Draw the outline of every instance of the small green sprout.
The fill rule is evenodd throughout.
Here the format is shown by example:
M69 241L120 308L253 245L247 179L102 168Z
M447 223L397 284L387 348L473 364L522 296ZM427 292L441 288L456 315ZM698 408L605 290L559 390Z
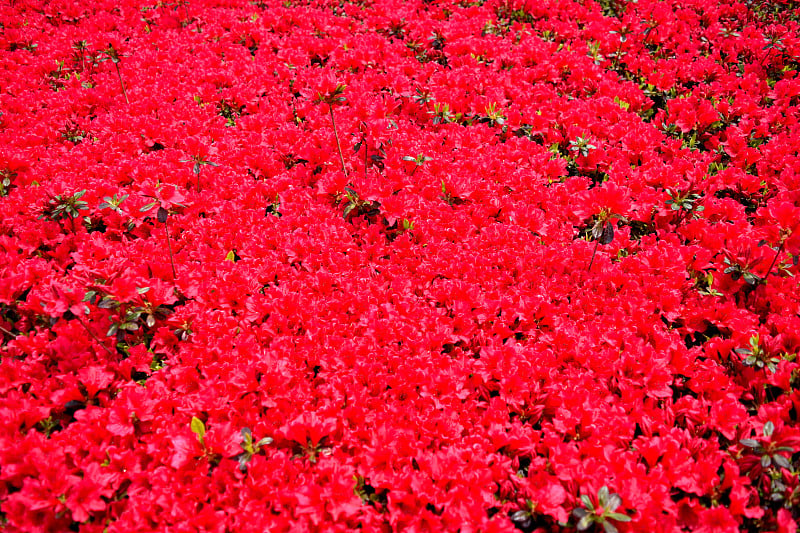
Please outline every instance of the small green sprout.
M584 506L577 508L572 511L573 516L579 519L576 527L578 531L586 531L595 524L601 525L606 533L617 533L617 527L610 521L623 522L627 522L631 521L631 517L615 511L620 507L622 502L621 497L615 493L610 493L608 487L604 486L599 489L597 496L598 504L596 507L588 495L581 495L580 499Z

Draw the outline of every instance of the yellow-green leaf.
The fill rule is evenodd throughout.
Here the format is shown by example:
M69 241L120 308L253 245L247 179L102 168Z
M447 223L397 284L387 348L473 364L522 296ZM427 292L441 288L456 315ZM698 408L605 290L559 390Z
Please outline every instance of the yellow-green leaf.
M192 432L196 434L200 443L203 444L203 440L206 432L206 429L203 421L196 417L192 417L190 425Z

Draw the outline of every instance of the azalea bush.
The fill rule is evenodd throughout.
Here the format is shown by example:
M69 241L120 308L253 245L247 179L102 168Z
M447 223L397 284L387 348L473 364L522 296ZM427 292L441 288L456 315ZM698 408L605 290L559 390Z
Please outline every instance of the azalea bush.
M800 289L797 279L800 250L800 5L793 1L564 0L390 1L134 0L93 2L16 0L0 5L0 527L8 532L237 531L500 531L796 532L800 521Z

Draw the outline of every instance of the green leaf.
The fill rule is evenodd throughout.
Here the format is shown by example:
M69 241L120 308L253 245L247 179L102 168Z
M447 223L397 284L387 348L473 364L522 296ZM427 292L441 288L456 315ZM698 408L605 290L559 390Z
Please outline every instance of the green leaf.
M774 429L775 429L774 425L771 421L767 421L764 425L763 430L763 435L767 437L769 437L774 433Z
M743 277L746 282L751 285L755 285L759 283L762 279L757 275L753 273L749 272L744 272Z
M235 257L236 255L234 250L232 250L228 252L225 258L226 261L235 262Z
M146 212L150 210L158 204L155 201L148 204L141 208L140 207L140 212Z
M599 239L602 237L604 230L604 223L601 221L597 221L593 226L591 230L592 237L595 239Z
M605 223L600 239L600 243L605 245L609 244L613 241L614 237L614 229L613 224L609 223Z
M588 511L584 508L577 508L573 509L572 513L575 517L580 519L581 518L585 517L588 513Z
M772 461L769 455L763 455L761 458L761 464L763 468L767 468L771 465Z
M633 519L632 518L626 515L619 513L611 512L606 515L607 517L617 521L624 522L629 522Z
M206 429L205 425L202 420L196 417L192 417L190 425L191 431L196 434L199 441L201 445L204 445L204 437L206 433Z
M250 429L245 427L241 431L242 441L240 445L245 452L250 455L253 455L256 451L253 446L252 433Z
M618 533L618 531L616 527L611 523L607 521L602 522L602 523L605 533Z
M593 520L593 515L589 514L581 518L576 527L578 531L584 531L588 529L592 526Z
M580 498L587 510L594 510L594 506L590 498L586 495L581 495Z
M759 349L760 341L758 333L749 339L749 343L752 348L753 352L757 351Z
M239 468L242 473L245 473L247 470L247 465L249 461L252 457L252 455L246 452L242 452L235 457L238 461Z
M756 440L752 439L743 439L738 442L744 446L749 447L755 449L760 447L760 445Z
M609 490L607 486L602 486L598 492L598 497L599 505L604 508L608 507L608 502L610 495Z
M791 463L783 456L777 454L773 454L772 457L773 462L779 467L791 470Z
M621 497L615 493L610 495L606 503L603 507L608 511L613 511L620 506L622 502Z

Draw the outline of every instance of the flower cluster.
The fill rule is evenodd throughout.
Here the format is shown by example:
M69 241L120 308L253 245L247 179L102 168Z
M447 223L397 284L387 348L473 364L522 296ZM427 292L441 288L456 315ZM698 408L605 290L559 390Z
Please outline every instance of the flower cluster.
M790 0L463 0L457 1L251 0L17 0L0 4L0 528L10 532L235 531L616 531L676 532L796 531L800 518L800 287L796 278L800 253L800 10Z

